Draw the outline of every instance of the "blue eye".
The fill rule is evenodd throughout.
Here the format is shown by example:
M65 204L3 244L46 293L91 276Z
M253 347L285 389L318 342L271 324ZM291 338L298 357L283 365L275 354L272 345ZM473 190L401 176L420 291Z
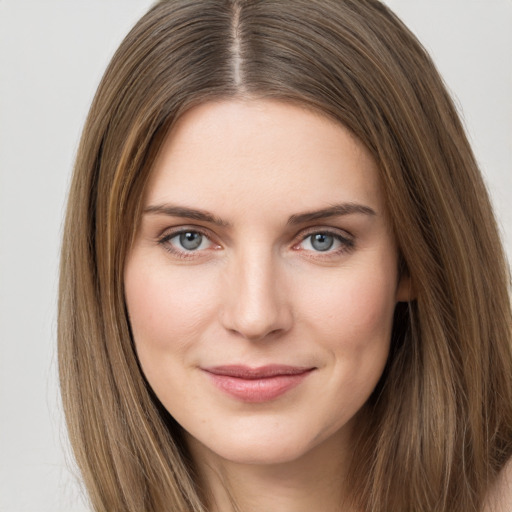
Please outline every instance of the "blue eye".
M173 237L178 239L181 247L189 251L197 250L200 247L203 240L203 235L199 233L195 232L186 232Z
M310 234L304 237L298 246L304 250L320 253L334 253L346 251L351 249L355 246L353 240L336 233L318 231Z
M171 234L164 237L160 242L162 245L167 246L167 249L175 253L189 253L196 252L210 248L212 244L211 240L205 235L198 231L190 230L185 230L180 232Z
M323 252L331 249L334 244L335 240L334 236L328 234L322 233L318 233L310 236L310 241L311 245L315 250Z

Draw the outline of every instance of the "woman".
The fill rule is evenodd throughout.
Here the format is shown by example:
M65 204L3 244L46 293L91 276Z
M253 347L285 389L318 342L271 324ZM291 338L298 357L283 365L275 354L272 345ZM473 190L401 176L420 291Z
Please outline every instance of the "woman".
M487 194L457 114L428 55L401 22L377 0L160 1L140 20L118 49L98 90L83 135L69 201L62 258L59 329L61 387L71 440L94 510L225 511L232 510L457 511L508 510L506 465L512 453L511 320L507 270Z

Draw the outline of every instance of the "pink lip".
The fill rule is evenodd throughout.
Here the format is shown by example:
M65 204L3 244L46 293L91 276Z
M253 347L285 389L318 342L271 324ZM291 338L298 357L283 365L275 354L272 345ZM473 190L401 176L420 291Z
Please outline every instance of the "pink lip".
M239 365L229 365L203 368L217 388L231 396L245 402L254 403L260 403L273 400L300 384L315 368L309 367L296 367L284 365L269 365L256 368Z

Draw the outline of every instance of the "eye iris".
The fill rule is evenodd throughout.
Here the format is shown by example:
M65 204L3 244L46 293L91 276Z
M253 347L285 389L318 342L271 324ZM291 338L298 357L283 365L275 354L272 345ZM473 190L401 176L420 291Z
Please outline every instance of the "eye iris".
M202 239L202 234L195 232L188 232L180 234L179 239L180 243L182 247L188 250L192 250L196 249L201 245Z
M331 235L320 233L311 236L311 244L314 249L318 251L327 251L333 246L334 242L334 237Z

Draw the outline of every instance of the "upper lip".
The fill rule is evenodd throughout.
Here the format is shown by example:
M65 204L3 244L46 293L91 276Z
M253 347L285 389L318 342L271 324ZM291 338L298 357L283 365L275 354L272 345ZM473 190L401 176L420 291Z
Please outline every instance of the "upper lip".
M253 367L242 365L227 365L203 368L203 370L215 375L233 377L242 379L251 380L281 376L299 375L314 369L314 367L294 366L286 365L273 364L257 367Z

